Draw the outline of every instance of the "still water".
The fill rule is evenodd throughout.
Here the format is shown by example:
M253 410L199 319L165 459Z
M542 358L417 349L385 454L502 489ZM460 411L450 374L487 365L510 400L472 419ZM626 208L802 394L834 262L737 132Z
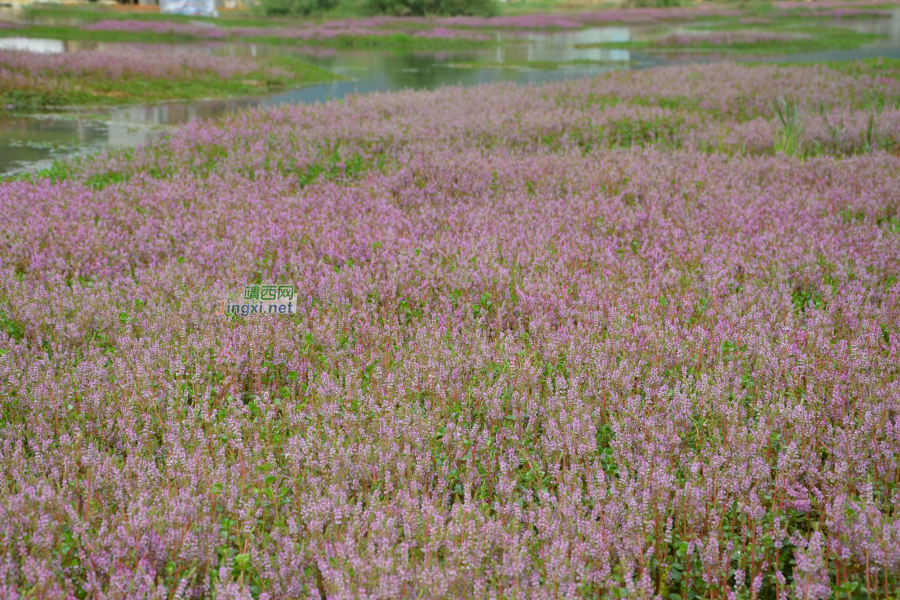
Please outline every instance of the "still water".
M634 50L578 47L603 42L639 41L687 31L686 24L667 23L662 25L609 26L566 32L516 34L496 33L501 44L494 48L468 51L410 52L337 51L329 49L276 46L242 43L202 43L175 45L178 50L238 56L292 55L348 77L345 81L288 90L276 94L250 98L153 105L0 119L0 176L47 167L56 159L89 154L106 147L133 147L155 138L175 125L198 118L210 118L247 107L276 105L292 102L322 102L349 94L406 89L432 89L447 85L473 85L502 80L528 84L552 80L589 77L617 68L644 68L656 65L721 60L725 57L706 54L673 57ZM816 61L876 57L900 58L900 9L893 9L891 18L849 20L844 25L861 31L886 35L884 41L853 51L839 51L771 57L773 61ZM118 44L79 41L69 42L48 39L0 38L0 47L51 53L90 49L114 51ZM591 61L577 64L564 64L554 69L527 68L526 62L565 63L571 61Z

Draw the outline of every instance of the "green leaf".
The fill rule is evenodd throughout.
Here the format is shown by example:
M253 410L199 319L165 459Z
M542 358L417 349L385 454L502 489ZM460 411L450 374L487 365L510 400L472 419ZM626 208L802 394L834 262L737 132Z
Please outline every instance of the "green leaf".
M234 563L237 568L241 570L245 570L250 566L250 562L251 558L249 554L239 554L234 558Z

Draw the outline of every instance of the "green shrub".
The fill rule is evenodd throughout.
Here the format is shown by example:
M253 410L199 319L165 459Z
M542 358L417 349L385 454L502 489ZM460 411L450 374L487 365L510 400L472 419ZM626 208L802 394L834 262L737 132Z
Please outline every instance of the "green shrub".
M376 14L384 14L402 16L421 16L434 14L447 15L468 15L489 16L497 13L495 0L365 0L365 7L367 11Z
M775 114L778 118L779 126L775 133L774 146L776 153L783 153L788 156L802 156L803 147L803 121L796 102L791 102L779 97L773 105Z
M633 8L655 8L676 7L681 5L681 0L625 0L623 4L624 7Z
M336 8L340 0L260 0L260 6L265 14L270 15L285 15L304 16L312 13L323 12Z

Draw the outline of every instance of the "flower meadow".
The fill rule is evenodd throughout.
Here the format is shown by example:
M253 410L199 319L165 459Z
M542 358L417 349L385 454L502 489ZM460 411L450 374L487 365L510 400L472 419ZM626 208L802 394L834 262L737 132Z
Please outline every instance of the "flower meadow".
M84 31L111 31L125 33L133 33L170 34L202 39L220 39L229 36L233 38L261 38L318 41L353 38L385 37L398 34L397 28L372 28L371 25L353 20L327 22L320 25L305 23L298 27L279 27L233 26L228 28L167 22L127 20L104 20L85 27ZM483 41L490 39L486 34L464 29L449 29L441 26L420 31L411 31L411 35L427 38L456 38ZM429 24L426 19L414 19L407 22ZM377 18L366 19L376 24L382 24Z
M82 27L83 31L111 31L124 33L174 35L205 39L220 39L229 36L236 38L280 38L298 40L328 40L340 37L390 36L420 25L433 27L419 33L422 37L437 38L458 37L464 39L484 40L485 36L467 29L495 29L532 30L576 29L598 24L613 23L651 23L665 20L734 17L743 14L738 11L719 8L699 7L695 8L669 8L665 9L635 8L582 12L564 16L557 14L530 14L488 17L464 16L436 17L402 17L380 16L331 20L325 22L297 21L290 26L279 27L239 26L220 27L210 24L191 24L167 21L146 21L130 19L115 19L101 20Z
M896 598L900 583L900 110L900 72L894 63L869 62L830 67L708 65L610 73L594 79L525 86L509 84L347 97L343 102L252 110L209 122L194 122L141 149L111 152L0 185L0 585L7 598L575 598L754 599ZM215 315L221 302L247 285L294 285L294 315Z
M55 54L41 54L32 52L11 50L0 50L0 68L21 73L26 76L51 80L73 76L90 76L114 79L128 77L163 79L190 79L210 76L225 79L256 72L260 67L256 60L248 58L220 56L193 52L167 50L163 47L117 47L113 50L86 50ZM271 77L288 77L289 73L273 71ZM154 61L146 60L146 52L153 52Z

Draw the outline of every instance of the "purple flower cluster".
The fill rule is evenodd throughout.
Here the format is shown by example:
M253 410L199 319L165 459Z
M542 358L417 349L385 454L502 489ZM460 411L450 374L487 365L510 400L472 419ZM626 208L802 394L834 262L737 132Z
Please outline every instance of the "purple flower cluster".
M900 100L899 80L864 66L846 74L822 67L711 65L635 71L533 87L508 84L374 95L244 112L216 122L194 122L149 146L64 167L65 178L0 183L0 549L0 589L5 597L228 598L687 598L826 598L840 590L886 599L900 586L900 280L900 110L877 113L877 145L858 146L858 120L876 96L888 107ZM803 158L773 153L774 100L789 97L804 118L806 143L816 142L815 118L842 119L846 136ZM296 315L239 319L214 314L221 300L253 283L284 283L298 290Z
M371 27L387 27L411 23L429 23L444 27L499 28L530 29L549 29L553 28L566 29L579 28L587 25L616 22L639 23L675 19L684 20L715 16L740 16L740 12L735 10L700 6L700 7L668 8L661 9L641 8L610 9L561 15L557 14L536 13L510 16L486 17L461 16L424 18L420 17L394 17L380 16L357 20L335 21L330 23L353 22L357 25Z
M222 38L228 35L226 31L215 26L196 25L165 21L110 20L102 20L83 28L89 31L116 31L134 33L175 34L205 38Z
M582 24L567 17L553 14L527 14L525 15L489 17L459 16L445 17L434 19L442 26L451 26L493 28L540 29L556 28L565 29L582 27Z
M98 76L107 78L142 77L189 80L201 76L213 75L223 79L229 79L237 75L245 75L259 70L259 65L254 59L174 51L156 48L152 50L117 47L115 51L89 50L55 54L41 54L24 51L0 50L0 68L50 82L61 76Z
M197 37L221 39L228 36L237 37L276 37L303 40L330 39L341 36L374 36L389 35L397 31L386 29L375 29L357 24L354 20L328 22L320 25L304 24L299 27L261 27L243 26L224 28L209 26L193 25L171 22L122 20L107 20L85 27L89 30L106 30L128 32L148 32L164 34L179 34Z
M18 29L22 26L16 23L5 21L0 21L0 29Z
M792 35L758 31L735 31L733 32L717 32L701 34L672 34L655 42L655 46L670 47L719 46L762 44L789 41L795 38Z
M332 39L341 36L377 36L390 35L394 31L373 29L359 26L351 22L337 22L333 24L327 23L323 25L298 28L250 27L235 27L228 29L228 33L235 37L273 37L303 40Z
M653 22L665 20L688 20L709 17L735 17L744 14L737 10L705 6L698 6L694 7L644 8L629 8L602 10L578 13L569 17L583 24L596 24L617 22L630 23L636 23Z
M400 17L378 16L361 19L334 20L319 24L309 22L289 27L233 27L223 28L161 21L106 20L84 27L89 30L99 30L189 35L203 38L244 37L277 37L301 40L330 39L340 36L384 36L403 31L397 27L414 24L431 25L435 28L415 33L420 37L486 39L478 34L457 32L447 28L567 29L574 29L596 24L616 22L641 23L670 19L690 19L713 16L735 16L741 14L733 10L706 7L682 8L652 9L648 8L616 9L576 13L568 15L534 13L525 15L489 17L462 16L444 17Z

